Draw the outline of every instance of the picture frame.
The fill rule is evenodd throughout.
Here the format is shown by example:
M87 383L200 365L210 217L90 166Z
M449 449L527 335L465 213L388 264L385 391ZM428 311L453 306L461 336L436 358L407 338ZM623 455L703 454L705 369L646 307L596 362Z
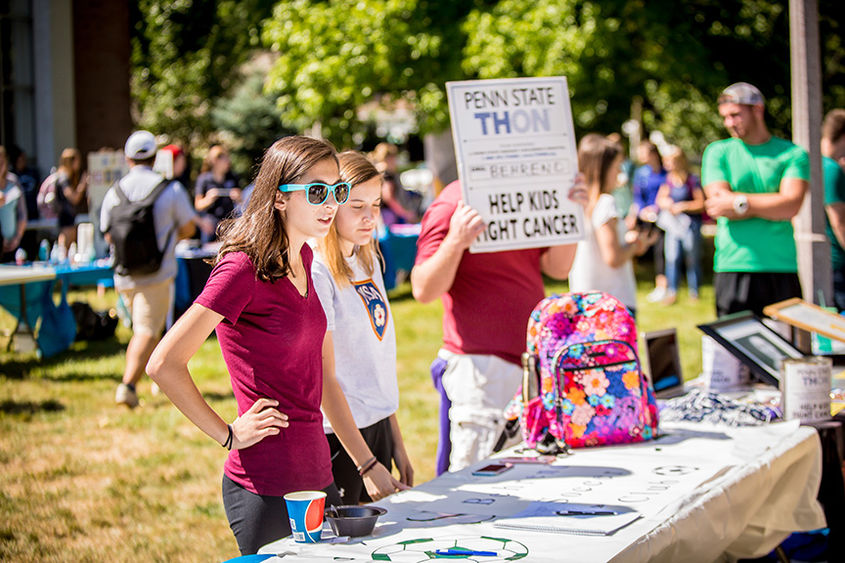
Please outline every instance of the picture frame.
M813 332L836 340L845 343L845 317L799 298L793 298L766 306L763 310L764 314L775 319L809 332Z
M713 322L697 325L699 329L715 340L748 367L753 375L765 383L778 387L781 383L780 365L782 360L788 358L805 358L804 354L779 334L763 323L762 319L750 312L742 312L725 316Z

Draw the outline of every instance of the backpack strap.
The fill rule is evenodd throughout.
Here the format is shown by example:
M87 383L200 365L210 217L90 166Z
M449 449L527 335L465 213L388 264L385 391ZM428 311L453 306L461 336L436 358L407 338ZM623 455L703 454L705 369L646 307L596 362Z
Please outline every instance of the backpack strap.
M164 190L171 182L171 180L164 178L147 196L147 197L142 200L145 204L149 205L155 202L159 196Z
M119 180L117 180L113 183L112 188L114 189L115 193L119 200L119 204L126 204L130 202L120 186Z
M173 180L163 178L161 182L142 200L145 205L152 206L161 194L170 184ZM175 224L174 227L168 231L167 237L165 241L164 247L160 250L162 253L166 251L169 246L174 234L176 230Z

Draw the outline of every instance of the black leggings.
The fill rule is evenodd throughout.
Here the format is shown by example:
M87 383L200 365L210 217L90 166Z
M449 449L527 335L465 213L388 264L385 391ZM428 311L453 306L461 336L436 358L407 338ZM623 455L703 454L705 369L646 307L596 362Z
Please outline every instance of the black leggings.
M265 496L250 492L224 475L222 483L222 494L226 515L242 555L255 554L260 547L291 534L289 519L284 500L282 496ZM326 506L342 504L337 488L333 483L322 491L327 492Z

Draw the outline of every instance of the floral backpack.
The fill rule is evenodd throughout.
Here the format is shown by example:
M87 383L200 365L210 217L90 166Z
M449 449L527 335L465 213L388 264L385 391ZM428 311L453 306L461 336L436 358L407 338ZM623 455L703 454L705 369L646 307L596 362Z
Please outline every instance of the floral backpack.
M533 310L528 324L527 350L523 355L524 378L522 387L509 405L506 414L510 420L519 419L524 440L527 445L544 453L560 453L568 448L638 442L652 438L657 434L658 413L654 395L642 372L637 352L637 340L635 322L625 306L613 296L599 291L549 296L544 299Z

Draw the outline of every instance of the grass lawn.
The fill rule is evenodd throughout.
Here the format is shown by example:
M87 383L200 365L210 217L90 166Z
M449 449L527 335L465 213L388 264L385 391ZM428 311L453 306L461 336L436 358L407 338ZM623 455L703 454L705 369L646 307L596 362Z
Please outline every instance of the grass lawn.
M4 352L8 336L0 337L0 560L99 561L221 561L239 554L226 520L220 493L220 477L226 452L189 423L164 396L151 396L148 378L138 386L143 406L133 411L114 405L113 394L123 368L123 352L131 333L120 325L115 339L96 343L75 343L68 352L41 362L35 356ZM420 305L414 301L407 283L390 294L397 330L401 406L398 415L419 483L434 477L439 397L431 386L428 368L440 344L441 304ZM669 307L647 304L645 294L652 289L651 272L640 268L638 323L640 332L677 327L685 376L693 377L700 371L700 333L694 325L714 318L713 293L708 277L698 302L690 302L682 288L678 303ZM217 342L210 337L189 365L201 391L223 418L234 419L236 407ZM99 298L94 291L70 292L70 300L88 300L96 310L115 306L114 292ZM0 331L12 328L14 319L0 311ZM549 283L548 292L566 291L566 283Z

